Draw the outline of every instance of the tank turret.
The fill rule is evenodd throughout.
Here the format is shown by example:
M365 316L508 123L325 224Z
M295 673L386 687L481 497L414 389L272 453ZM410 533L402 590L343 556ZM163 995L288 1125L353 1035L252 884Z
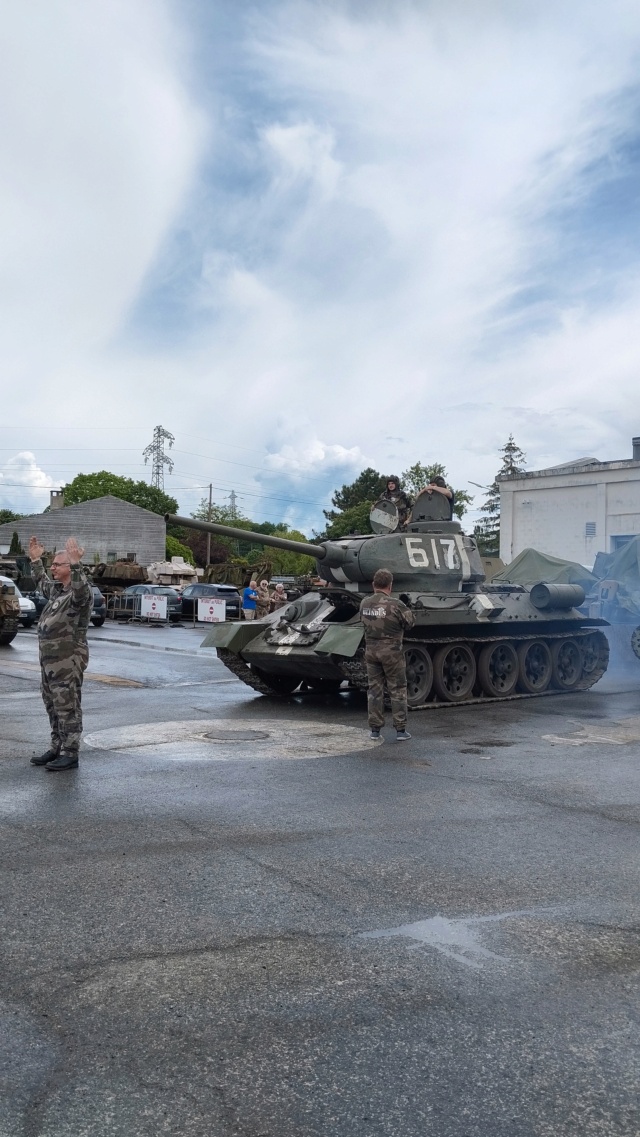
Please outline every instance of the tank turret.
M167 523L314 556L322 586L257 621L214 625L203 644L215 647L226 666L251 687L265 694L287 694L299 688L337 690L346 679L351 687L367 689L362 623L358 620L361 599L372 592L373 574L382 567L393 573L393 593L413 610L416 624L405 637L409 706L414 709L450 703L465 703L590 688L604 672L608 662L608 641L599 628L607 621L583 617L575 608L585 600L582 588L559 591L541 581L532 586L487 583L476 541L450 515L450 501L440 493L423 491L407 519L401 519L393 504L382 498L371 510L372 534L347 536L314 544L167 514Z
M167 523L305 554L316 558L318 576L329 584L364 593L370 592L374 573L381 567L389 569L394 575L394 591L445 592L460 591L484 581L485 576L475 540L464 534L459 522L449 520L448 505L441 496L422 494L418 499L406 528L380 534L356 535L322 542L316 545L250 531L220 524L171 515L166 516ZM372 514L379 508L376 502Z

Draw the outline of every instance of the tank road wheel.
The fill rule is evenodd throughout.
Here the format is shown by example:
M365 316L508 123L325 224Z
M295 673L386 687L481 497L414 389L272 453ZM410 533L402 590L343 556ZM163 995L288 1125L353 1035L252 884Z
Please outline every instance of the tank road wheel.
M410 707L422 706L426 701L430 693L433 680L433 664L428 650L424 647L412 645L407 645L404 650L407 680L407 700Z
M287 675L276 675L267 673L254 667L252 669L262 682L266 684L276 696L286 696L292 693L299 686L301 681L299 677Z
M582 653L583 661L583 676L589 676L601 665L602 653L602 638L606 639L602 633L597 632L580 638L579 645Z
M434 655L434 688L439 698L447 702L455 702L462 701L471 696L476 677L476 667L475 658L471 647L463 643L445 645L439 648Z
M552 679L554 687L560 690L569 691L576 687L582 676L583 670L583 655L580 647L575 639L562 639L555 642L552 646L551 652L553 668Z
M519 666L517 653L515 648L510 642L499 642L484 645L480 653L478 663L478 674L484 693L493 697L505 696L510 694L514 691L518 677Z
M544 640L534 640L521 643L517 649L519 665L519 672L517 686L520 691L532 694L539 694L546 690L551 680L553 668L550 648Z
M636 657L640 659L640 626L634 629L631 635L631 647Z

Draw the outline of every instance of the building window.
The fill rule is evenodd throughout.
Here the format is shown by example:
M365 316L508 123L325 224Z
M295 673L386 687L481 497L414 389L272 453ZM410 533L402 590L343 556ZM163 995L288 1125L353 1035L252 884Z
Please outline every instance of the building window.
M634 535L616 535L611 537L611 551L614 553L634 539Z
M592 521L587 521L585 524L585 536L589 538L590 537L596 537L596 522Z
M117 555L116 551L107 551L107 563L115 563L117 559Z

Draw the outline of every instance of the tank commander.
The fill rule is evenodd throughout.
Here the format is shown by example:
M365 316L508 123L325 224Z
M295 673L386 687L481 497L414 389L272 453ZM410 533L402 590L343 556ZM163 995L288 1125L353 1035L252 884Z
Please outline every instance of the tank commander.
M400 480L394 476L390 476L387 480L385 491L381 495L382 499L390 501L394 503L398 509L399 525L401 528L405 525L412 507L412 503L410 498L401 487Z
M360 606L360 615L365 631L365 655L368 683L368 719L372 739L379 739L381 728L385 725L384 706L384 687L386 683L391 703L393 721L398 742L412 738L407 731L407 686L403 639L404 632L414 625L414 615L402 601L391 596L393 577L388 569L378 569L373 578L374 594L363 599Z
M29 555L37 587L47 600L38 624L39 653L41 668L41 692L51 727L51 747L45 753L30 760L34 766L44 766L49 771L61 771L77 767L82 728L81 691L84 672L88 662L88 649L86 635L93 604L92 590L81 565L83 550L74 538L68 538L64 550L54 555L50 577L45 571L42 560L44 548L33 535L29 542Z
M449 500L450 520L453 516L454 500L454 493L452 489L441 475L433 477L429 484L420 491L421 493L426 492L430 494L437 492Z

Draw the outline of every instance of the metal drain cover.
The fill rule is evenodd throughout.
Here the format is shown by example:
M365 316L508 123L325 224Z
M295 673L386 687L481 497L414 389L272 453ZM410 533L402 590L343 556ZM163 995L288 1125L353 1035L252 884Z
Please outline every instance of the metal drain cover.
M250 718L252 725L243 727L238 719L214 719L210 718L134 724L97 731L85 736L84 741L88 748L123 752L147 761L194 762L230 762L247 761L253 763L272 760L295 760L327 757L378 748L382 742L370 739L368 729L332 722L312 721L296 718L290 719Z
M230 730L216 729L204 733L203 737L216 741L225 741L234 742L258 740L264 740L270 737L268 732L257 730Z

